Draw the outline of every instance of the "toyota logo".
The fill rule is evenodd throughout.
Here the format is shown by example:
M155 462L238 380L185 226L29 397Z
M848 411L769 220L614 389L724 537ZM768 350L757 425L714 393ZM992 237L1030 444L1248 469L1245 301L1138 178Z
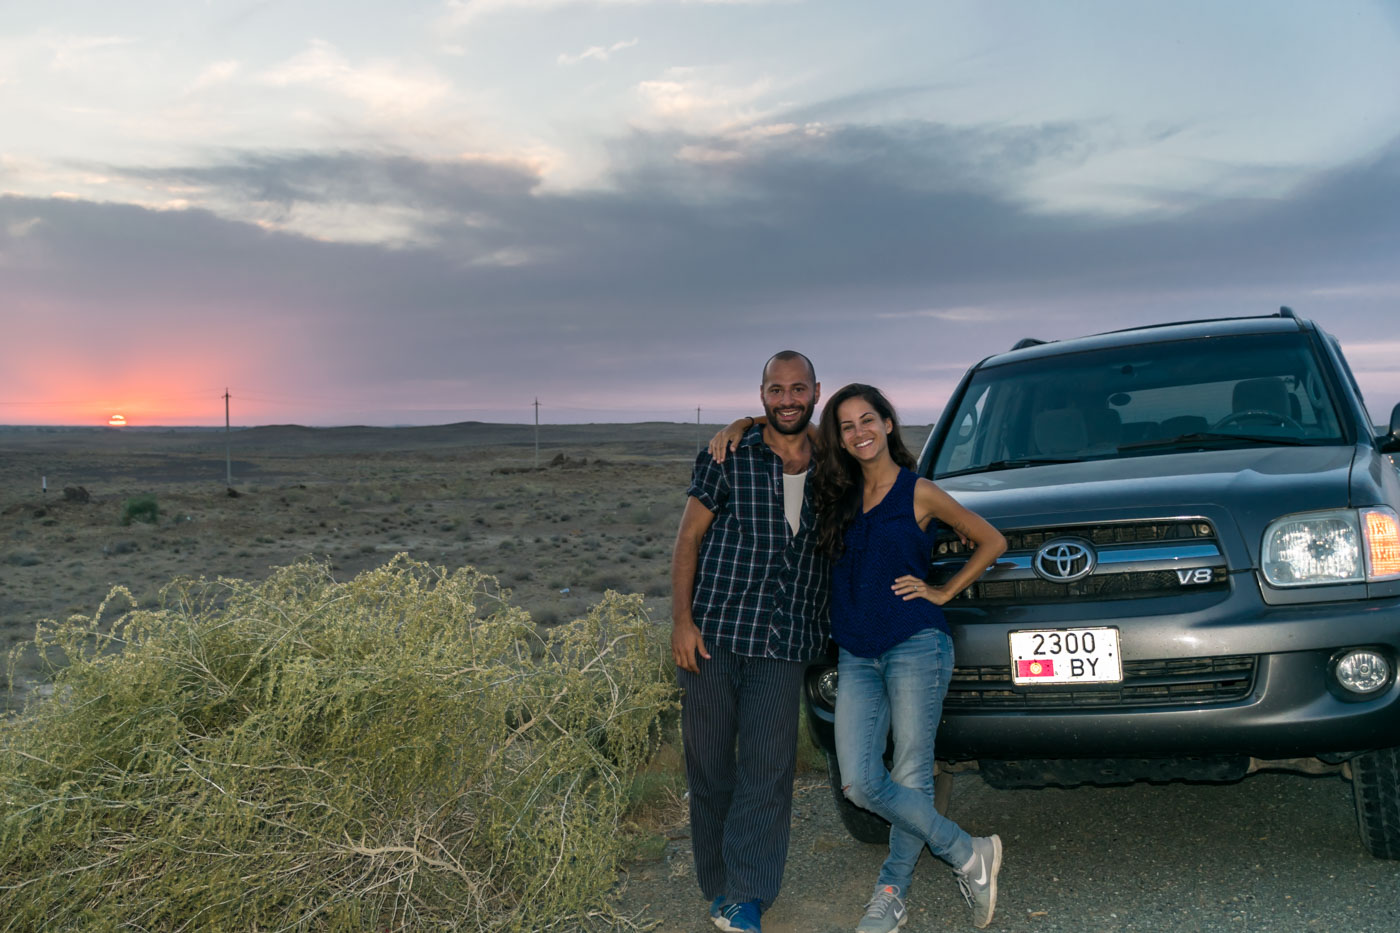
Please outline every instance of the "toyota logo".
M1088 576L1095 568L1097 561L1096 551L1088 541L1076 538L1058 538L1044 544L1036 553L1032 561L1032 568L1037 575L1047 581L1057 583L1070 583Z

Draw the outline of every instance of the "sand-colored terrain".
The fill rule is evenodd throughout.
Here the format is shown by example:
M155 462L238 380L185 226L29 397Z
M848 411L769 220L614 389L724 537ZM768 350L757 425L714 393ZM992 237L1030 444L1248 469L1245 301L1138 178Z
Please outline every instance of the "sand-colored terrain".
M263 579L270 569L309 555L329 561L337 577L347 578L400 552L452 569L468 563L494 575L535 618L547 624L575 618L607 589L644 593L654 619L669 620L669 559L698 437L696 425L664 424L541 426L537 470L534 426L465 423L425 428L312 428L275 426L225 432L112 429L0 429L0 648L31 639L36 620L92 613L112 586L125 584L142 604L152 604L162 586L177 575ZM160 515L154 524L121 522L125 501L143 494L155 495ZM90 498L84 503L64 495L80 486ZM234 497L225 472L231 457Z
M271 568L310 554L329 561L342 579L400 553L452 568L469 563L495 575L536 618L549 623L576 617L608 588L645 593L653 619L669 622L669 556L696 445L694 424L543 426L536 471L533 426L463 424L409 429L265 427L233 432L229 439L236 497L228 496L223 432L0 429L0 633L5 647L30 639L36 619L92 612L112 585L123 584L145 602L177 574L263 579ZM996 928L1009 931L1313 929L1394 930L1397 883L1393 865L1364 855L1351 828L1350 788L1343 781L1265 774L1226 788L1183 785L995 792L967 773L958 777L952 812L972 832L1001 832L1008 852ZM850 841L836 819L825 777L818 768L800 774L784 893L764 922L774 933L824 933L851 929L885 852ZM683 807L675 807L664 853L628 866L617 899L625 915L659 919L662 932L712 930L690 861ZM965 910L945 867L927 856L920 865L909 930L969 930ZM155 525L121 523L123 502L141 494L154 494L161 512ZM63 489L82 486L90 501L65 500ZM1197 819L1162 822L1162 812L1191 812ZM923 441L925 429L905 429L911 446Z

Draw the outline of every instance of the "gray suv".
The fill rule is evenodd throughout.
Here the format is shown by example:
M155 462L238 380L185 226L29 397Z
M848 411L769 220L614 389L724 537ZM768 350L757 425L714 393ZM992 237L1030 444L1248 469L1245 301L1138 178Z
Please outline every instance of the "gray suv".
M1373 856L1400 859L1400 475L1390 454L1400 450L1400 404L1391 414L1387 433L1378 435L1336 339L1284 307L1277 315L1145 327L1056 342L1027 340L970 368L921 452L919 471L1004 532L1010 547L982 579L945 607L954 635L957 661L938 738L940 806L956 770L977 770L990 785L1005 788L1179 780L1229 782L1262 768L1339 773L1352 782L1361 838ZM888 825L843 798L833 739L833 708L839 684L833 659L813 665L807 674L808 727L827 755L833 792L846 827L864 842L887 839ZM928 579L945 581L965 557L965 545L951 534L938 540Z

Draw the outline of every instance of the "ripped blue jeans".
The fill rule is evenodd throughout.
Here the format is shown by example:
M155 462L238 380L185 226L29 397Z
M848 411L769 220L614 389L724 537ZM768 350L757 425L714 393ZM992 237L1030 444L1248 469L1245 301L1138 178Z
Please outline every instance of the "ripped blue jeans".
M952 639L940 629L931 628L918 633L876 658L863 658L840 649L835 739L844 790L849 800L891 821L890 852L883 866L876 886L895 885L906 894L924 845L956 870L973 857L971 837L952 821L937 812L934 805L935 738L953 667ZM894 740L893 770L886 770L883 756L891 730Z

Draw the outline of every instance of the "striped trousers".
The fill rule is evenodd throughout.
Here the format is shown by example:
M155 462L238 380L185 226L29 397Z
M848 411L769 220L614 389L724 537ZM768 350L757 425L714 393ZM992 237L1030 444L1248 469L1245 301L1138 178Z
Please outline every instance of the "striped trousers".
M765 911L778 895L788 850L800 693L805 663L739 655L718 646L710 646L711 659L699 659L699 675L677 669L682 695L682 723L692 843L697 880L707 901L723 894L732 903L758 900Z

